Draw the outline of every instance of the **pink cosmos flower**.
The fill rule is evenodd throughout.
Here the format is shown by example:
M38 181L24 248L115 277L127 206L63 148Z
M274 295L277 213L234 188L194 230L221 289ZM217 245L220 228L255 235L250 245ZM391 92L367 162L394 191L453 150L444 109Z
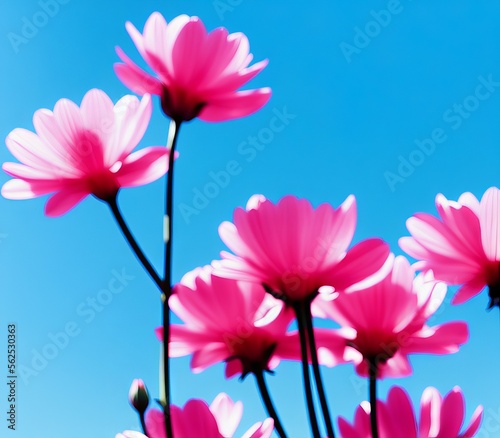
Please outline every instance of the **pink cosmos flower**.
M194 372L199 372L212 365L223 361L227 362L225 371L227 379L241 373L243 378L247 373L265 371L276 367L281 359L293 359L300 360L300 347L297 332L287 333L287 328L294 318L292 310L284 307L283 303L267 294L261 285L253 283L241 282L212 275L212 268L208 266L189 272L175 288L175 292L171 297L169 303L172 310L185 324L171 326L170 354L173 358L192 354L191 367ZM163 340L163 327L156 330L159 339Z
M392 271L379 283L347 293L337 294L333 300L326 302L317 301L326 316L340 324L344 329L351 328L357 333L353 340L349 336L343 340L344 348L341 357L336 357L334 363L354 361L357 373L362 376L368 376L370 361L376 361L378 368L377 378L408 376L412 371L408 358L408 354L417 353L448 354L458 351L460 345L468 341L468 328L466 322L450 322L430 328L425 322L439 308L446 294L446 286L433 278L431 273L421 274L414 279L414 271L407 260L401 256L397 256L393 263ZM323 363L328 364L327 351L331 348L331 356L338 354L338 336L328 341L328 337L323 330L317 337Z
M2 186L2 196L11 199L26 199L38 197L50 193L54 193L46 204L45 211L48 216L58 216L65 213L90 194L105 201L113 198L121 187L131 187L149 183L164 175L168 167L168 151L163 147L148 147L132 153L144 134L149 122L152 110L150 95L145 95L141 101L133 96L125 96L114 105L108 96L101 90L93 89L85 95L80 107L65 98L57 102L53 111L41 109L34 114L33 121L36 133L23 129L15 129L7 136L6 143L11 153L23 164L8 162L3 164L4 171L15 178Z
M142 34L128 21L126 28L141 55L157 76L150 75L137 66L120 48L116 49L119 57L124 63L118 63L114 66L116 74L125 85L138 94L150 93L160 96L163 110L167 115L177 122L188 121L196 117L206 121L217 122L246 116L253 113L266 104L271 95L271 90L267 88L244 91L236 91L260 72L267 64L267 60L259 62L248 68L252 58L247 37L241 33L228 34L227 29L219 28L208 34L203 23L199 18L182 15L175 18L168 24L159 12L154 12L147 21Z
M203 400L195 399L189 400L183 408L171 405L173 432L176 438L232 438L240 422L243 410L242 402L233 402L227 394L221 393L215 399L209 407ZM149 438L165 438L164 413L157 409L150 409L146 415L146 425ZM274 424L272 418L268 418L263 422L255 423L241 438L269 438L273 432ZM118 434L115 438L144 438L144 435L137 432L127 431L122 434Z
M394 438L398 437L411 438L471 438L475 436L482 420L483 410L482 406L478 406L474 412L470 422L465 431L460 433L464 418L465 401L461 389L456 386L443 399L435 388L429 386L424 392L421 399L420 421L417 425L411 400L408 394L400 387L394 387L389 391L387 402L377 401L377 413L380 438ZM363 402L356 410L353 426L349 424L344 418L340 417L338 421L341 438L371 438L370 423L370 406L368 402Z
M399 242L402 249L420 261L416 265L419 270L432 269L435 277L452 285L462 285L452 300L452 304L461 304L481 292L485 286L489 286L490 307L500 304L500 189L491 186L484 194L480 202L472 193L463 193L457 202L449 201L440 193L436 198L436 204L441 220L429 214L419 213L407 220L407 227L413 237L402 237Z
M356 204L354 196L350 195L338 209L326 203L314 209L309 201L291 196L284 196L276 205L261 195L254 195L248 202L246 209L238 208L234 211L234 223L225 222L220 225L219 232L221 239L236 255L225 252L221 253L223 260L213 263L216 275L242 280L257 282L264 285L290 302L300 302L315 295L320 287L326 285L333 286L337 291L341 291L352 285L365 279L379 270L389 255L389 246L379 239L369 239L359 243L347 252L347 249L352 240L356 224Z

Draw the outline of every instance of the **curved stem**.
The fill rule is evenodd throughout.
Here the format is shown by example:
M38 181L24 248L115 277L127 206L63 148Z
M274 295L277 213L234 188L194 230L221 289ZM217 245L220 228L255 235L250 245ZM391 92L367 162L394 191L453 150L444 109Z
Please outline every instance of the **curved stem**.
M299 334L301 349L301 357L303 376L303 380L311 429L314 438L320 438L319 429L313 401L310 376L309 373L308 352L307 341L306 316L304 311L304 307L300 302L294 306L297 319Z
M266 384L263 371L261 370L254 373L257 383L258 388L260 392L262 400L264 404L268 414L274 421L274 426L276 431L281 438L288 438L281 423L272 401L271 397Z
M306 325L313 370L314 376L324 420L328 438L335 438L332 421L330 415L323 383L319 366L319 363L314 334L313 324L311 310L311 302L309 301L304 304L306 315Z
M112 199L106 201L110 208L114 217L127 241L133 251L141 263L144 268L148 273L158 287L162 289L163 282L141 249L131 232L122 215L117 203L117 198L115 195Z
M170 408L170 377L169 352L170 330L170 314L169 301L172 291L172 254L173 220L173 185L175 149L181 123L172 120L170 124L169 133L169 141L166 147L170 150L169 159L169 164L167 176L167 180L165 206L164 229L165 255L164 259L165 263L164 269L163 294L162 298L163 302L163 329L164 333L163 340L164 362L163 372L164 382L165 403L164 407L165 427L165 433L168 438L173 438L172 426Z
M370 421L372 434L372 438L378 438L379 436L378 432L377 417L377 397L376 393L377 373L377 368L378 368L376 360L368 359L369 373L369 390L370 412Z

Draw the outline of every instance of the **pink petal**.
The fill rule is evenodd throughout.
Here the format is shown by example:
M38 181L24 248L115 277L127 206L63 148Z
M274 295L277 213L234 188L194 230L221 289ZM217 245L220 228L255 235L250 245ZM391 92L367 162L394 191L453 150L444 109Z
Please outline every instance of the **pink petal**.
M172 76L176 76L176 66L173 60L173 52L174 46L179 35L191 18L186 15L180 15L174 18L168 25L162 15L158 13L153 13L148 20L145 26L143 34L145 47L150 59L153 54L160 62L159 68L161 65L162 74Z
M145 419L149 437L156 438L166 438L165 430L164 413L157 409L149 409L146 413L146 419ZM174 422L174 418L178 417L180 409L174 406L171 406L172 419ZM178 428L176 426L176 434Z
M464 417L465 405L464 399L462 393L458 387L456 387L447 394L443 401L441 408L441 412L440 431L444 438L446 436L451 438L458 437Z
M79 156L79 152L75 144L75 140L79 137L84 129L84 126L81 114L80 109L75 103L67 99L60 99L56 104L53 112L55 121L62 131L57 133L59 142L62 145L67 156L71 157L75 155Z
M470 438L474 437L478 430L481 424L483 417L483 408L482 406L478 406L474 412L471 419L469 426L466 429L458 438Z
M390 253L389 245L380 239L368 239L359 243L349 250L343 260L330 270L327 284L334 286L336 291L342 291L355 284L366 279L379 271L386 261Z
M206 344L217 342L219 337L210 332L206 332L198 331L184 325L173 324L171 327L170 346L169 350L172 357L180 357L192 354L196 351L203 349ZM163 341L163 331L156 333L160 333L161 339Z
M147 147L131 154L124 160L122 165L116 173L116 177L121 187L133 187L149 183L156 180L164 175L168 169L168 150L163 147Z
M271 96L271 88L262 88L260 89L237 92L211 99L201 112L199 116L202 120L209 122L216 122L229 120L247 116L261 109L269 100Z
M146 61L147 57L147 53L145 49L144 44L143 36L138 30L131 22L127 21L125 27L128 33L140 54ZM152 18L150 17L146 23L147 26L147 22ZM156 12L151 15L157 14Z
M495 187L490 187L485 193L481 201L480 208L481 237L484 250L489 260L494 261L500 261L500 190Z
M208 344L201 350L194 352L192 357L190 366L194 373L198 373L202 371L208 367L215 364L226 360L230 354L227 347L220 343L214 343L212 344Z
M429 387L424 390L421 399L421 406L419 427L420 437L438 436L440 429L440 417L442 398L438 391L434 387Z
M271 418L267 418L264 422L260 423L260 422L253 425L241 438L270 438L273 432L274 428L274 422Z
M387 400L387 408L390 419L390 429L394 437L416 438L417 428L415 417L412 404L408 394L401 387L393 387L389 392Z
M469 192L465 192L459 197L458 202L458 203L467 207L475 213L475 215L479 217L480 213L480 203L476 197L471 193Z
M344 330L339 330L319 328L314 328L316 345L318 350L318 356L320 364L332 367L347 362L345 354L347 343L353 336L354 332L349 336L348 332ZM296 346L292 346L298 350L294 359L299 360L301 359L300 352L300 345ZM291 358L291 353L295 351L293 349L289 354L289 358Z
M470 282L463 285L456 293L453 297L451 303L455 305L464 303L481 292L486 285L484 279L480 278Z
M173 425L176 434L181 438L199 437L216 438L220 436L217 423L212 413L207 405L203 400L191 399L185 405L181 415L172 415ZM179 428L182 432L178 433Z
M205 73L204 69L205 65L199 61L204 56L205 42L207 38L207 33L203 22L197 17L192 17L182 28L178 34L172 49L172 61L174 68L174 76L177 84L181 87L193 88L196 90L198 84Z
M228 36L228 41L232 42L234 41L237 45L237 49L235 54L232 58L230 63L226 66L225 71L228 72L236 71L246 67L250 61L249 54L249 42L247 37L242 33L238 32L232 34Z
M61 189L61 182L52 180L39 180L27 181L19 179L13 179L6 182L3 186L1 192L2 196L8 199L18 200L35 198Z
M230 379L237 375L239 375L243 373L243 367L240 359L233 359L226 362L225 373L225 375L226 379Z
M6 144L10 152L20 161L26 165L35 169L39 169L49 174L60 176L71 176L72 172L71 167L63 163L58 154L51 149L38 135L25 129L17 128L10 132L6 139Z
M221 78L216 76L212 83L207 84L205 83L200 84L199 93L208 99L219 94L224 94L229 92L233 92L251 80L267 66L269 60L264 60L255 64L250 67L240 71L237 71L229 76ZM213 65L210 61L209 68ZM205 78L205 82L209 79ZM205 71L205 75L208 76L208 75Z
M110 98L102 90L94 89L86 93L82 101L80 109L85 128L94 132L94 133L98 133L99 137L105 143L114 129L115 119L113 110L114 106Z
M151 96L147 93L140 101L134 96L129 95L125 96L118 101L114 107L114 112L116 120L116 127L108 144L105 157L105 162L111 165L124 156L128 155L137 145L142 138L149 124L152 112Z
M441 195L436 196L436 207L443 221L446 225L455 235L455 239L462 242L466 242L469 251L473 253L480 258L484 257L484 253L480 238L481 232L478 217L472 210L459 204L447 200Z
M163 92L163 86L160 80L141 69L117 46L116 51L120 59L126 64L116 63L114 65L114 70L119 79L129 88L137 94L142 95L148 93L161 96Z
M210 406L210 410L215 418L219 427L219 431L224 437L231 438L234 434L241 420L243 411L243 404L239 401L235 403L226 393L219 393Z
M91 193L83 185L75 184L65 188L51 196L45 207L45 214L50 217L56 217L62 215L70 210Z
M380 379L385 378L398 377L404 377L412 375L412 368L407 356L398 351L392 358L388 359L386 363L381 366L380 373ZM366 361L362 363L364 364L363 373L357 372L363 376L368 376L368 370L366 366Z
M430 328L427 328L416 334L402 344L401 350L408 353L448 354L458 351L459 346L467 342L469 338L469 332L467 323L463 322L450 322Z

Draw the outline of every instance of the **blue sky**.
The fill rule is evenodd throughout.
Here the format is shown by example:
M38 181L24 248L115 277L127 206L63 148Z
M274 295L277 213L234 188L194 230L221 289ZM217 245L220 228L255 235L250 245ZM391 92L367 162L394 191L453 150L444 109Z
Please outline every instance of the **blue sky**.
M175 193L174 280L179 280L185 272L210 262L224 249L216 228L254 193L262 193L275 202L287 193L307 198L315 205L325 201L337 206L351 193L357 197L359 214L355 242L374 235L384 238L399 255L398 238L407 234L404 221L416 211L435 212L434 197L439 192L454 200L466 190L480 196L489 186L498 185L500 158L500 32L498 25L500 5L495 2L383 0L364 5L338 1L297 2L273 1L131 1L111 2L74 0L5 2L0 15L0 55L4 66L1 71L0 138L16 127L32 129L32 115L38 108L51 108L63 96L79 103L86 92L95 87L105 90L115 101L129 92L114 75L112 64L118 60L113 48L118 44L137 61L141 60L123 26L128 19L141 29L152 11L161 11L168 20L182 13L200 16L209 30L219 26L248 34L255 61L268 58L270 64L249 86L271 86L274 96L263 110L245 119L217 124L194 121L183 127L180 138ZM7 340L7 323L17 323L17 364L39 370L18 382L18 437L111 437L120 430L140 427L126 399L132 378L143 377L155 397L158 393L158 343L152 331L160 322L159 294L126 245L105 205L90 197L62 218L50 219L43 216L44 199L19 202L0 198L0 258L1 274L0 339ZM459 307L449 305L449 295L433 324L465 318L470 324L471 340L458 354L447 356L417 356L412 359L415 373L410 378L382 381L379 392L383 398L392 384L404 385L416 403L425 387L434 385L444 394L457 384L465 390L468 417L480 402L485 408L485 423L479 437L494 437L500 429L499 379L500 329L498 310L486 313L487 298L485 293ZM246 406L239 434L265 416L251 379L224 381L222 365L192 376L188 358L173 360L173 402L180 405L193 396L210 401L222 390ZM162 264L163 180L147 186L121 192L119 201L133 231L156 267ZM308 437L299 365L283 363L269 382L290 437ZM352 418L356 405L366 398L366 387L349 366L323 370L333 414ZM235 160L240 171L205 204L193 204L197 192L206 190L213 177ZM158 106L141 146L165 144L168 125ZM114 278L124 287L103 306L92 308L92 301L102 296ZM276 114L287 114L285 129L273 131L271 121ZM5 384L0 397L1 412L8 410ZM0 148L1 162L13 160L6 147ZM0 363L7 367L6 347L1 347ZM186 205L197 208L197 214L183 214ZM36 363L43 351L52 359ZM250 146L253 136L260 140L261 147ZM61 348L49 350L56 338Z

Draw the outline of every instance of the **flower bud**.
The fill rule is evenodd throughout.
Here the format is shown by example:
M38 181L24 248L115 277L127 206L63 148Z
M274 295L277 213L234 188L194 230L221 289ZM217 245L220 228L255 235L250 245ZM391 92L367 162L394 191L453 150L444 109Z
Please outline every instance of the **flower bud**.
M129 395L129 402L139 414L143 414L146 410L149 404L149 394L147 389L142 379L134 379L130 388Z

